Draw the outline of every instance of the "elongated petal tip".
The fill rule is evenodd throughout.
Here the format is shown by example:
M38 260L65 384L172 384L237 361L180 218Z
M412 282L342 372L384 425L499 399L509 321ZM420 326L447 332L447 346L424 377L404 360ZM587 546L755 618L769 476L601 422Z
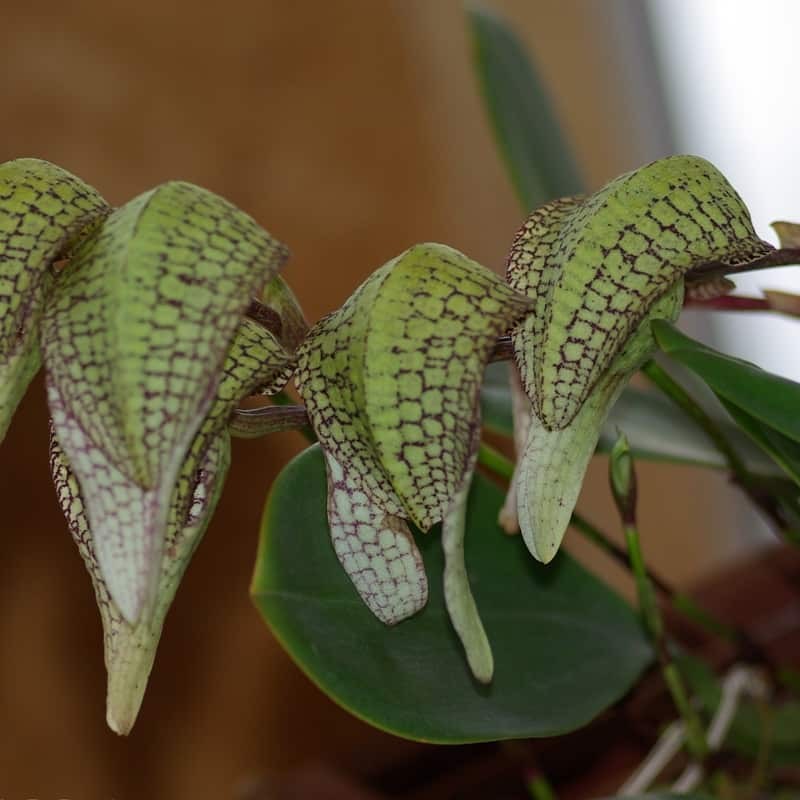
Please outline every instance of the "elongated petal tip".
M498 514L498 524L504 532L509 535L517 535L520 531L519 521L517 511L517 502L516 483L510 485L506 498L506 502Z
M127 735L134 726L139 712L155 657L160 635L160 630L154 632L148 624L143 623L135 627L124 626L116 633L114 643L114 657L107 665L108 678L107 687L107 723L111 730L120 735Z
M445 603L452 624L462 644L471 671L475 679L484 684L490 683L493 677L494 661L490 643L479 614L469 583L465 560L464 545L468 492L473 471L471 467L464 484L455 497L443 520L442 529L442 543L445 559L443 582Z
M544 564L549 563L555 556L567 529L581 489L586 469L595 449L604 422L610 409L626 381L626 376L610 375L589 397L571 423L562 430L549 430L537 419L532 420L527 445L519 464L517 484L519 522L524 541L532 555Z

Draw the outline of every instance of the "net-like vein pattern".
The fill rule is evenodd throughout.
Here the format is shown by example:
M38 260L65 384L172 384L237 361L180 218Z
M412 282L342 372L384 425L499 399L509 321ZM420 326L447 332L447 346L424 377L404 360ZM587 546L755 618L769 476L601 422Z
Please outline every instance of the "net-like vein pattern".
M508 279L513 287L533 298L549 297L546 312L529 318L515 335L515 350L525 388L543 424L556 431L570 422L599 378L653 304L690 269L706 262L743 264L765 254L772 248L755 235L747 208L725 178L706 160L686 155L662 159L616 179L599 192L580 203L566 202L535 212L519 233L509 258Z
M320 321L311 331L298 353L297 383L312 424L329 461L329 520L336 553L367 604L383 621L396 622L416 610L423 597L424 571L403 518L409 518L425 530L442 519L465 479L479 422L478 393L484 369L497 336L507 330L532 304L511 290L494 274L443 244L417 245L380 268L362 284L340 310ZM396 552L401 552L407 567L417 563L415 580L399 569ZM353 555L356 544L360 547L358 559ZM370 541L360 542L364 530ZM371 553L362 552L367 543Z
M111 594L109 573L100 557L105 537L114 534L123 550L114 566L121 568L132 560L124 553L124 542L146 539L148 520L137 509L147 508L148 492L104 462L102 452L90 446L87 453L79 450L79 457L96 464L84 491L59 443L54 425L51 431L51 469L59 501L81 555L93 582L104 628L106 665L109 673L109 722L115 730L131 726L137 713L164 619L184 572L209 523L221 491L230 460L230 437L225 425L238 400L263 385L280 388L290 376L293 360L271 333L250 320L243 319L235 335L212 407L194 438L174 484L170 489L168 521L163 531L163 548L155 579L154 602L138 620L132 622ZM111 583L132 580L136 586L137 576L111 575Z
M36 159L17 159L0 165L0 442L4 436L13 414L28 385L40 366L39 337L39 320L54 277L52 267L55 262L66 256L88 226L108 213L109 209L102 197L91 187L70 173L48 162Z
M270 333L242 316L254 290L272 278L284 259L286 250L242 212L214 194L185 183L169 183L138 198L110 216L75 253L44 316L42 341L48 372L48 396L57 437L81 485L99 559L110 592L126 619L133 622L153 597L173 488L200 425L211 434L225 423L239 397L274 381L286 383L292 361ZM242 388L240 378L256 371L255 383Z
M148 192L115 211L73 257L43 318L43 349L51 384L58 385L69 412L94 443L101 447L120 470L143 486L153 486L179 462L213 399L222 365L242 316L253 294L278 272L287 251L248 216L220 197L193 185L173 181Z

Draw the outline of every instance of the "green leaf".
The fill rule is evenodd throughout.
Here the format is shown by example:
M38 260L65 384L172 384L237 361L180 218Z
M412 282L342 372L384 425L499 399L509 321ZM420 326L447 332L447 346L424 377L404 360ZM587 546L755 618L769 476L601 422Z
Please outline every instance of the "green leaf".
M615 442L618 429L624 429L634 457L641 460L661 461L721 469L728 468L725 459L703 432L667 399L656 393L632 387L626 387L603 426L596 453L608 453ZM509 388L498 383L486 383L482 389L481 404L484 427L494 433L512 436L511 400ZM773 476L783 474L770 458L735 426L721 419L718 424L736 448L749 470L754 474Z
M584 190L579 173L544 86L518 37L503 20L480 6L472 5L468 12L473 44L474 62L498 145L521 203L527 211L555 197L579 193Z
M443 559L438 529L417 538L431 582L427 607L395 628L384 627L362 603L338 562L330 542L325 510L327 494L323 458L319 447L311 447L289 464L275 482L266 508L252 591L256 604L278 639L310 678L335 701L369 723L400 736L432 742L449 743L556 735L582 726L625 694L653 656L634 614L620 598L563 553L547 569L532 562L519 538L504 537L495 522L502 498L496 487L479 476L472 487L467 516L466 559L475 598L497 658L493 682L482 688L472 678L445 610L441 582Z
M700 376L720 398L739 408L758 421L778 431L796 442L800 442L800 384L766 371L745 361L720 353L680 332L677 328L663 321L652 322L653 331L660 348L673 359L687 367Z
M773 458L774 462L782 468L796 483L800 484L800 444L769 427L763 424L747 413L733 404L723 400L723 404L731 416L736 422L752 439L758 445Z

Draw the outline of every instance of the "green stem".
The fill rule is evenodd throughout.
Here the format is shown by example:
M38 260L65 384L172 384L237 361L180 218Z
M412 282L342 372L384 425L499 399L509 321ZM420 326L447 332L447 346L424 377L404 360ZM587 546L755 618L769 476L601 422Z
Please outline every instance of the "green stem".
M478 456L478 462L499 476L509 480L513 477L514 465L512 461L495 448L481 440L479 447Z
M629 523L625 528L625 535L628 548L631 566L636 582L640 610L647 630L654 644L664 680L675 705L684 723L684 733L687 749L696 760L702 761L707 753L707 746L701 721L690 701L681 675L670 654L665 635L665 629L652 584L647 573L641 549L638 531L635 525Z
M636 585L640 608L648 632L654 641L660 643L664 636L664 626L656 598L652 581L648 576L640 546L638 532L634 525L626 525L624 529L630 562Z
M621 434L611 451L609 473L612 494L622 521L631 570L635 579L640 612L645 629L653 643L661 669L662 675L675 706L683 721L684 741L687 749L695 760L701 762L707 754L708 749L703 728L698 715L691 703L681 675L671 656L666 638L665 627L656 597L653 583L648 575L642 551L636 520L636 474L627 439Z

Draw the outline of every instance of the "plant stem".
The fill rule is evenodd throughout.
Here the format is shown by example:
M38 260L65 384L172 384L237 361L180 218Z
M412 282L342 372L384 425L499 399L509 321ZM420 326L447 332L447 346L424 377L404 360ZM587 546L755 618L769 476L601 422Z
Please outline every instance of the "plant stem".
M690 701L681 675L670 654L666 639L664 624L653 589L653 585L647 573L642 553L637 529L635 525L629 524L624 526L631 566L636 582L640 609L645 626L653 642L664 680L674 704L684 723L684 732L687 749L695 760L702 761L708 752L702 725L696 711Z
M508 480L512 478L514 470L514 463L502 453L495 448L481 440L479 447L478 456L478 462L499 476Z
M721 262L709 262L699 265L686 273L685 278L686 282L693 282L702 283L718 277L782 266L796 265L800 263L800 249L792 248L775 248L770 251L760 258L734 266Z
M772 306L767 299L734 295L725 295L720 297L712 298L705 300L695 300L689 299L684 304L684 308L689 308L699 310L740 311L770 311L774 310Z
M610 537L577 512L573 512L570 523L572 527L627 570L631 570L628 555L623 547L614 542ZM675 596L673 589L660 577L651 573L651 579L654 585L668 598Z

